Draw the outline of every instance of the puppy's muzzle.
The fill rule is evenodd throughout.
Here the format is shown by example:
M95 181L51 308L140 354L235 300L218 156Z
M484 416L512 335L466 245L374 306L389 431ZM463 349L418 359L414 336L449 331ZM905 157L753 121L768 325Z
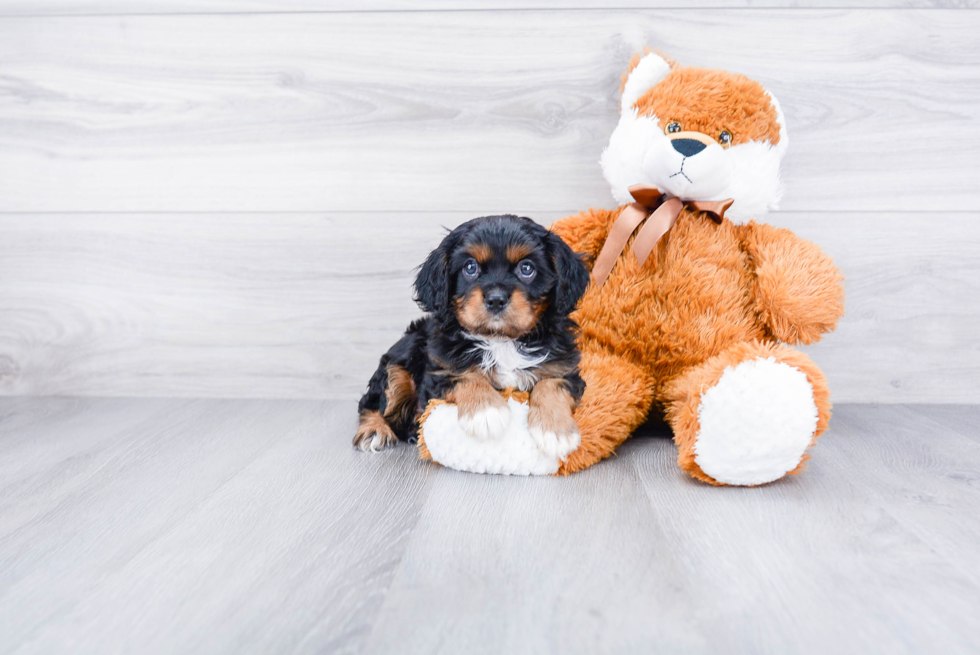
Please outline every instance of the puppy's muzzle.
M499 314L506 308L510 301L510 295L501 288L495 287L486 291L484 295L484 304L487 310L494 314Z

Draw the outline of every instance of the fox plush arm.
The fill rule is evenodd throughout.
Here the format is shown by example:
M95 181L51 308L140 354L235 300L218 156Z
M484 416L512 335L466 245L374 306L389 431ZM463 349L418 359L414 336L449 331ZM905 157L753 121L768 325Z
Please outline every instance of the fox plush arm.
M843 275L830 258L818 246L797 236L789 230L751 222L741 226L743 247L754 267L753 295L757 315L775 338L790 344L810 344L819 340L823 334L833 330L844 309Z

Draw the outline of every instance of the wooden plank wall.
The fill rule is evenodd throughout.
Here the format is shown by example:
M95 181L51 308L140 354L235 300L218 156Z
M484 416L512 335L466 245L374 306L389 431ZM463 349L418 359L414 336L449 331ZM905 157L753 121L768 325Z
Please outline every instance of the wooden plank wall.
M783 207L767 219L822 244L848 276L848 313L837 332L809 350L827 373L837 402L980 402L980 76L980 16L967 1L952 9L926 3L867 1L847 9L789 2L706 2L680 9L656 2L607 10L595 2L565 0L522 10L520 2L354 2L178 0L0 0L0 394L256 397L355 397L378 357L417 312L410 299L411 270L448 228L472 216L508 211L547 222L587 207L614 205L596 162L618 116L618 80L632 51L647 43L688 64L729 68L763 81L781 100L791 132Z

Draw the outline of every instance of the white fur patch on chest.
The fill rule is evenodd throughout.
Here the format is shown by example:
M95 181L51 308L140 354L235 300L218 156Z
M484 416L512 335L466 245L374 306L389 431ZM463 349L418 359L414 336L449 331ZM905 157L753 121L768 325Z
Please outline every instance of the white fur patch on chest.
M522 391L529 391L537 381L537 376L533 370L547 359L546 355L525 349L516 340L504 337L483 336L466 333L466 337L474 342L474 349L483 352L480 367L498 388L515 388Z

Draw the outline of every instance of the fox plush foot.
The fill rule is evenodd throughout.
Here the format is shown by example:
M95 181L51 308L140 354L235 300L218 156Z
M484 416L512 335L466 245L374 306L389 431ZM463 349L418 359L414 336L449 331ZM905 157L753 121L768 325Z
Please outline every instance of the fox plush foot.
M822 373L805 355L785 345L753 343L737 345L681 375L672 386L667 413L679 449L678 464L695 477L711 484L752 486L771 482L798 470L807 457L806 452L826 427L830 414L829 394Z
M509 421L502 433L488 439L473 435L464 428L457 405L441 400L432 400L420 420L419 451L422 459L430 459L451 468L479 473L522 475L551 475L557 472L560 462L559 454L553 451L545 452L538 446L529 429L529 411L528 394L520 392L505 392Z

